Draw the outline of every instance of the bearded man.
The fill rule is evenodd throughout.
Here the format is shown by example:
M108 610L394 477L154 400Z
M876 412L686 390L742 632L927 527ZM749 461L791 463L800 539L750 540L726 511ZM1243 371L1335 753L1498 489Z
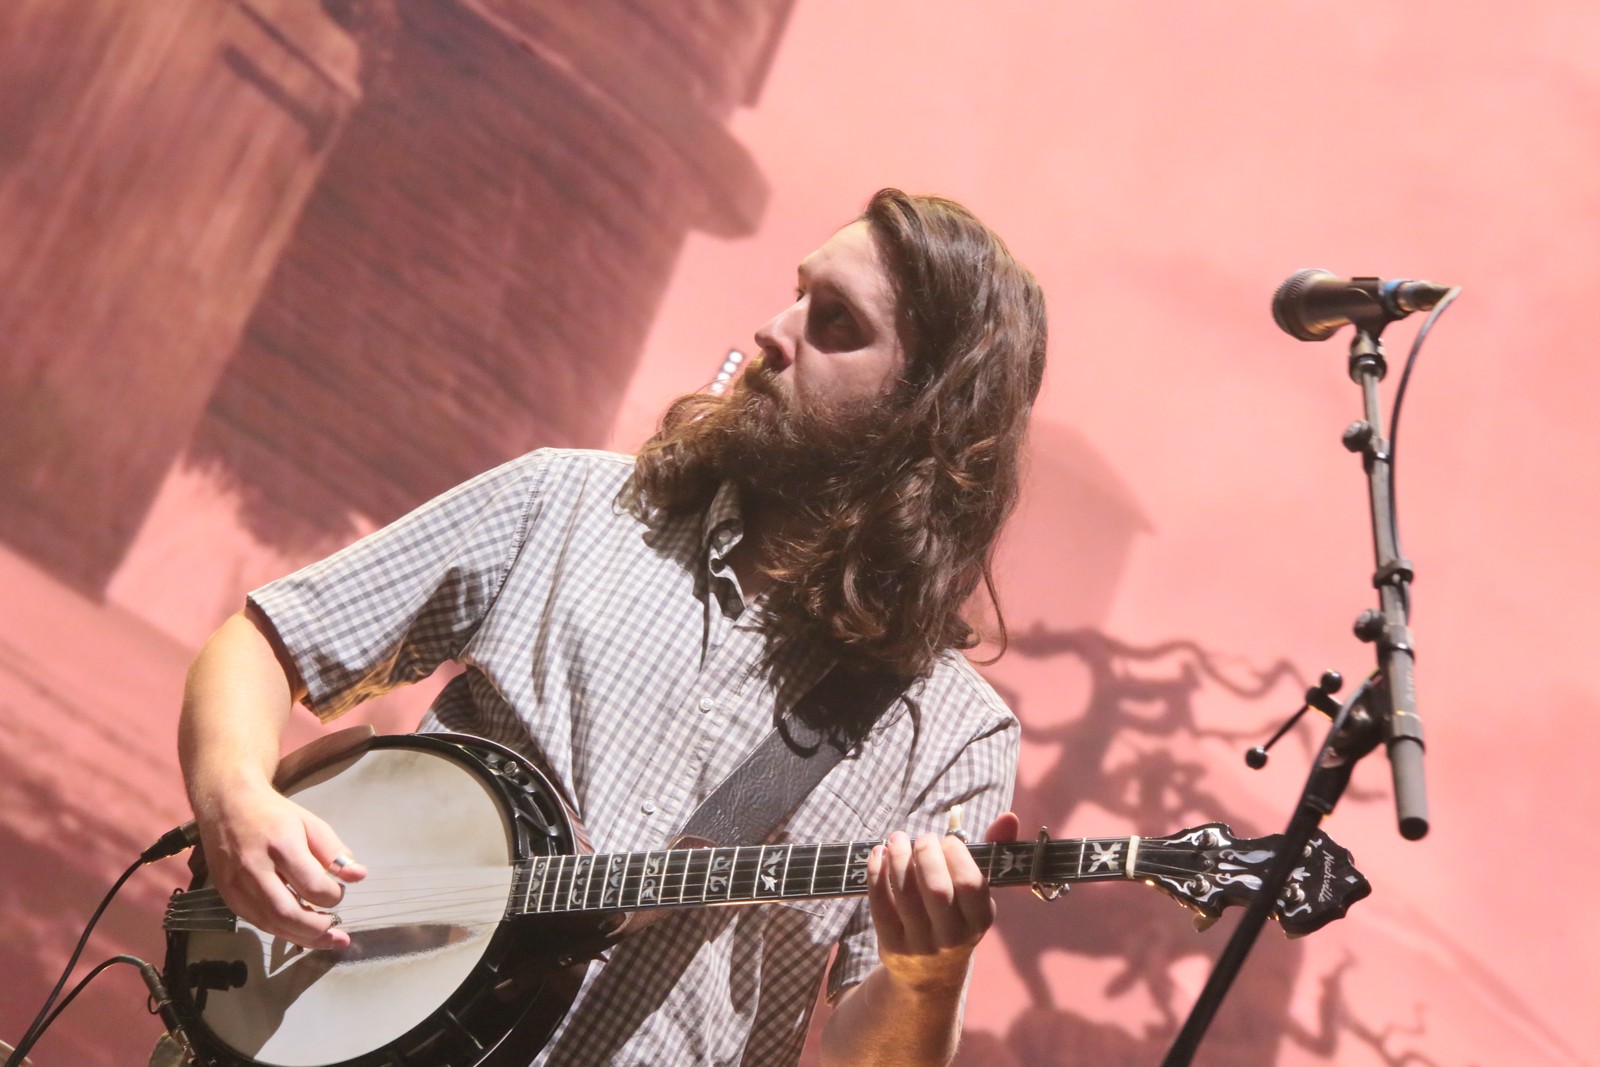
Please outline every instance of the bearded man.
M946 1065L954 1054L972 951L994 918L987 888L965 845L941 832L958 804L994 839L1009 839L1019 724L961 654L977 642L961 613L981 584L993 598L990 564L996 537L1016 498L1019 447L1043 371L1046 314L1039 286L993 233L957 203L887 189L799 266L796 299L755 334L760 353L727 396L681 397L638 457L543 449L479 476L339 554L261 589L210 640L189 672L179 750L212 881L235 912L269 934L336 953L351 942L327 912L366 871L329 825L271 788L287 711L299 699L326 721L367 697L425 677L447 659L461 664L420 727L487 738L523 754L562 790L600 852L662 848L768 732L826 678L835 691L885 694L823 709L820 726L849 739L850 750L797 805L770 841L882 840L868 861L868 896L675 911L617 945L589 970L575 1003L534 1062L542 1064L786 1064L797 1060L821 983L835 1006L822 1035L825 1063Z

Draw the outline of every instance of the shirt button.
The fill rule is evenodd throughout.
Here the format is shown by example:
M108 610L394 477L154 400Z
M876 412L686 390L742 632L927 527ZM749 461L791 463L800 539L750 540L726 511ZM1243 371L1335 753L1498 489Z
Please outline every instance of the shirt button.
M712 710L716 707L716 703L711 697L703 697L697 702L698 709L702 712L708 712Z
M641 804L641 810L644 814L649 815L654 814L657 809L655 804L650 801L646 801Z

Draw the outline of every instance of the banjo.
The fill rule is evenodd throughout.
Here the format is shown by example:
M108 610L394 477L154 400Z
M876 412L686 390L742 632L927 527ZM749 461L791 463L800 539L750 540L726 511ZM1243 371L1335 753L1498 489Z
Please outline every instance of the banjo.
M232 914L208 879L199 852L190 889L174 893L166 910L165 982L183 1033L173 1035L206 1067L511 1067L525 1067L550 1036L576 995L589 962L628 932L668 909L866 895L868 855L877 841L709 847L595 854L578 822L546 778L517 754L490 741L446 733L373 737L366 727L329 736L286 757L275 782L284 793L334 825L371 872L332 910L352 941L342 950L308 950L258 931ZM1210 925L1228 905L1248 903L1263 883L1279 837L1237 841L1225 824L1211 823L1167 836L1031 840L968 845L992 886L1029 886L1048 899L1076 881L1133 880L1163 891L1197 913L1197 925ZM1345 850L1319 834L1276 902L1274 916L1291 936L1304 935L1340 917L1371 890Z

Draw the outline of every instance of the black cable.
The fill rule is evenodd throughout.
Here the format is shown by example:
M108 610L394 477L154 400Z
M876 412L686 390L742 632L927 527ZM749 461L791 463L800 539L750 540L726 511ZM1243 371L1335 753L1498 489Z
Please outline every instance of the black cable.
M115 896L130 877L145 864L143 857L132 864L117 880L96 909L84 929L60 977L32 1023L22 1037L11 1056L6 1061L4 1067L20 1067L24 1056L48 1024L47 1017L54 1018L50 1014L51 1007L65 986L85 947L93 929Z
M60 977L36 1016L2 1067L20 1067L25 1055L64 1007L88 981L112 962L120 960L144 967L149 965L133 957L116 957L93 970L52 1014L52 1006L66 984L83 951L94 928L116 895L132 875L143 865L177 854L197 842L194 822L189 822L168 832L141 853L140 857L118 878L89 919Z
M1392 501L1395 487L1395 460L1398 429L1403 404L1407 391L1409 381L1425 338L1440 315L1457 297L1461 291L1460 286L1449 290L1431 312L1413 339L1397 388L1388 432L1390 491ZM1397 551L1399 555L1398 529L1393 532ZM1397 514L1397 509L1391 509L1391 518Z
M29 1041L27 1047L19 1046L18 1051L24 1053L38 1041L59 1016L88 985L97 976L114 965L120 963L129 964L139 970L149 966L147 962L135 956L122 954L103 961L88 972L61 1001L43 1022Z
M1440 315L1460 295L1461 287L1453 287L1435 306L1417 333L1408 354L1397 388L1388 433L1388 475L1389 485L1391 537L1397 558L1405 556L1400 546L1396 489L1397 443L1400 416L1409 381L1425 338ZM1410 613L1409 583L1401 587L1406 613Z

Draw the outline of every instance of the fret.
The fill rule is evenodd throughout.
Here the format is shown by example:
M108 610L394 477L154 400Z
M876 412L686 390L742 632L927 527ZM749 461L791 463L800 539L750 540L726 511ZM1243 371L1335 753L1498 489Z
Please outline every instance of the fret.
M1079 869L1080 875L1084 880L1093 880L1101 878L1118 878L1124 876L1124 848L1128 846L1131 838L1103 838L1099 839L1085 839L1079 846L1085 850L1092 849L1092 854L1085 855L1080 851ZM1089 861L1086 871L1082 865L1085 858Z
M787 853L782 891L784 896L790 898L805 898L812 895L816 872L816 857L819 846L790 844L785 846Z
M707 896L707 885L710 872L711 859L715 850L711 848L697 848L688 853L688 862L685 872L685 892L697 892L697 902L704 902ZM689 902L687 894L682 902Z
M1080 841L1077 844L1077 854L1076 877L1081 879L1083 875L1083 865L1085 849L1084 842Z
M691 885L692 869L695 859L695 849L685 849L678 851L675 855L677 859L681 861L681 868L678 874L678 889L674 903L685 904L691 902Z
M592 879L594 862L592 855L575 857L569 888L566 910L573 911L582 911L589 883ZM582 888L579 887L579 878L580 868L585 872Z
M814 850L811 866L811 873L807 889L807 896L815 896L816 892L815 887L817 874L820 867L820 862L823 846L818 843Z
M620 906L623 881L627 866L628 854L610 854L606 860L605 873L602 879L598 906L609 909Z
M748 860L750 880L748 888L748 899L754 900L767 899L774 892L781 891L781 884L777 876L781 863L779 850L774 849L770 861L767 857L768 847L764 845L756 848L754 853Z
M783 846L783 870L779 880L779 895L787 895L790 864L794 849L793 845Z
M760 849L753 853L749 846L745 846L736 850L732 875L732 885L729 898L744 901L753 900L756 884L756 863Z
M570 855L564 858L561 871L558 876L552 900L552 911L569 911L573 883L577 876L579 856Z
M580 900L580 908L584 911L596 910L605 887L605 879L604 868L607 858L597 854L589 857L589 866ZM601 873L597 883L596 876L597 870Z
M997 858L1000 867L991 874L991 883L997 885L1013 885L1026 884L1030 878L1029 870L1031 863L1032 845L1026 843L995 843L991 867Z
M548 910L545 902L545 898L557 867L562 856L558 854L545 857L545 871L543 876L541 877L537 895L534 899L531 906L532 912L541 913Z
M546 856L537 856L528 870L528 880L525 890L522 910L524 914L537 912L540 908L546 876L550 865L550 858Z
M598 909L605 890L606 882L606 871L610 855L596 854L589 857L589 866L579 904L580 909L587 912Z
M528 901L528 913L540 913L543 909L543 899L550 875L557 857L553 855L538 857L543 863L543 870L536 884L530 882L530 893Z
M734 900L735 889L738 882L738 866L740 858L741 846L734 846L728 868L728 882L724 896L724 900Z
M710 848L705 851L703 868L700 872L700 898L701 902L709 901L714 888L720 888L721 880L716 877L716 868L720 849Z
M547 912L554 912L562 909L561 902L562 898L561 883L562 877L568 873L569 862L573 857L567 854L563 854L558 858L556 871L551 879L549 901L543 910Z
M556 871L552 875L549 896L549 901L545 910L552 913L564 910L564 892L562 888L563 878L570 877L569 868L574 857L569 854L564 854L558 858Z
M734 896L743 901L759 899L760 846L755 847L745 846L741 857L736 859L734 875L735 882Z
M819 846L817 853L811 895L817 897L833 896L836 890L829 882L836 881L831 872L836 864L843 865L848 846L836 845Z
M1067 885L1076 880L1074 856L1079 852L1071 840L1052 841L1046 846L1044 858L1045 881L1052 884Z
M684 903L686 899L686 886L690 855L690 850L680 849L667 853L666 872L663 877L663 889L662 898L664 903ZM678 885L676 898L668 898L675 868L678 875Z
M635 906L647 907L659 904L666 865L665 854L650 852L643 854L637 880L637 887L634 897Z
M839 890L840 895L866 888L867 882L867 866L871 851L877 842L853 842L846 846L845 860Z
M582 892L580 881L585 871L592 869L592 857L574 855L569 865L567 891L565 899L561 907L565 911L575 911L582 908Z
M996 853L996 846L990 845L987 849L988 853L985 866L985 881L990 884L994 884L994 873L993 871Z
M786 855L787 850L775 847L769 858L767 846L761 846L756 859L755 883L752 894L752 899L769 899L780 897L783 891L783 873L787 866Z
M731 869L732 865L728 850L723 848L712 848L709 852L705 881L702 890L701 901L708 901L712 894L726 894L731 884ZM738 849L733 849L735 855Z
M635 908L639 906L638 897L639 877L646 853L630 852L623 855L617 881L617 894L618 907Z
M708 847L693 850L687 854L687 864L685 874L685 887L688 894L683 898L683 902L687 902L697 893L698 899L703 900L705 893L705 880L709 866L711 851Z

